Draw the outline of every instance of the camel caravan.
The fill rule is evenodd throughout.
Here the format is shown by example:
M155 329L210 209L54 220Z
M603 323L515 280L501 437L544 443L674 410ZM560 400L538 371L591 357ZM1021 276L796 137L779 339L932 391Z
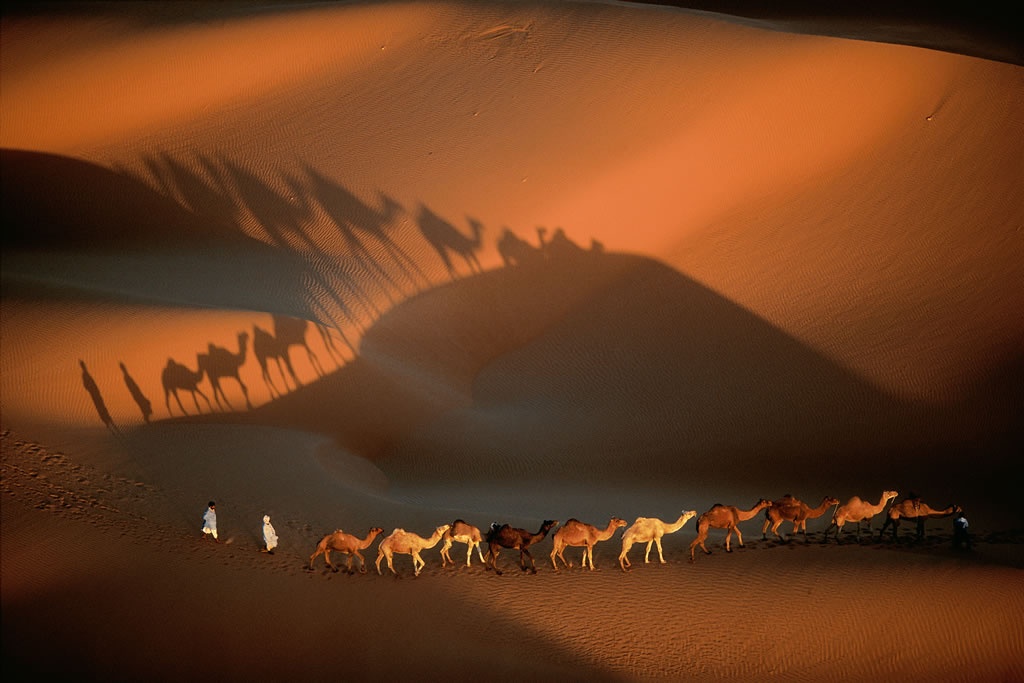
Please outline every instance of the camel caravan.
M683 510L675 521L638 516L630 526L625 519L613 516L602 528L573 518L560 525L559 520L544 520L536 531L493 522L486 532L462 519L438 526L427 537L398 527L380 541L375 566L378 574L383 575L382 562L395 577L402 576L394 565L394 555L410 555L414 576L419 576L427 563L421 553L440 545L441 567L456 567L462 563L453 559L449 551L456 542L466 546L465 567L472 567L474 553L485 570L501 576L497 561L502 549L518 551L520 571L536 574L537 568L530 549L551 535L552 547L549 557L554 571L574 568L574 561L565 557L566 549L581 548L579 567L591 571L597 570L594 557L595 546L612 538L623 528L618 564L623 573L633 570L628 554L635 544L645 544L644 563L649 565L652 547L656 549L659 564L666 565L662 545L663 538L681 530L691 519L695 520L696 536L689 545L689 562L693 564L698 546L706 554L712 554L705 544L712 529L725 530L724 546L727 553L732 553L731 541L734 534L739 547L745 546L739 525L763 514L762 540L768 540L769 528L775 540L786 544L799 535L808 543L807 522L828 516L830 523L824 531L822 543L843 542L841 533L846 523L856 523L856 542L860 542L864 524L871 537L871 520L878 515L885 518L877 538L882 539L889 529L895 540L900 519L913 520L918 525L915 540L924 539L924 521L963 514L958 504L935 509L913 494L896 504L897 491L885 490L874 504L855 495L842 505L836 497L826 496L814 507L789 494L774 500L761 498L748 508L716 504L698 516L696 510ZM371 527L363 538L337 530L324 536L309 559L309 570L313 569L316 558L323 554L327 568L335 572L340 570L331 560L331 551L346 554L346 573L366 573L365 559L359 551L366 550L383 531L381 527ZM780 534L780 527L787 522L793 526L784 529ZM352 565L357 558L359 562L357 570Z

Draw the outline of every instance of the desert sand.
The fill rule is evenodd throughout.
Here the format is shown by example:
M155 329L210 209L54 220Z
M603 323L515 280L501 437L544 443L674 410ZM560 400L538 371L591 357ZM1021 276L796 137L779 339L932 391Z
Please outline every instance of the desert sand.
M1024 57L995 21L980 27L945 16L838 16L697 3L684 7L639 2L190 3L15 5L2 15L0 142L4 234L0 352L3 673L99 680L559 680L1024 681L1024 512L1017 502L1024 407ZM721 503L745 510L790 493L814 508L826 496L877 502L886 489L969 518L973 548L954 549L950 513L879 535L888 509L827 539L834 506L807 522L807 535L762 538L763 511L738 524L743 544L714 528L690 562L698 518L663 538L665 565L633 546L630 572L619 570L622 527L592 547L595 569L581 569L582 548L565 549L571 568L551 565L553 534L572 518L603 529L612 517L674 519ZM379 541L399 527L423 536L459 518L488 532L493 522L536 531L546 519L561 523L531 548L537 573L519 571L517 550L499 552L500 577L457 542L443 568L440 543L425 550L418 577L409 555L395 555L396 576L375 570ZM384 530L363 552L368 573L332 572L313 550L336 528L362 538L374 526ZM202 536L206 501L217 501L219 543ZM262 517L269 514L281 542L271 555L262 551Z

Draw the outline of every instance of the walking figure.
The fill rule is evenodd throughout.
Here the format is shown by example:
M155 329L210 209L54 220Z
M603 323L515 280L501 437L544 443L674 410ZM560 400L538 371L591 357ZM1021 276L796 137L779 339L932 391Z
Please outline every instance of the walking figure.
M148 424L153 411L150 400L142 393L141 389L135 381L129 374L124 363L119 364L122 371L124 380L128 389L143 415L144 421Z
M962 509L955 517L953 521L953 547L956 549L962 549L971 550L971 541L968 521Z
M215 541L219 543L217 527L217 522L215 505L215 501L209 501L207 511L204 513L203 518L204 525L202 530L205 538L207 535L211 535Z
M117 428L113 421L97 384L94 379L88 371L84 360L78 360L82 371L82 379L83 385L89 394L101 419L108 429L116 433L118 432Z
M265 548L261 551L271 554L278 543L278 538L275 530L270 521L270 515L264 515L263 520L263 537L265 544Z

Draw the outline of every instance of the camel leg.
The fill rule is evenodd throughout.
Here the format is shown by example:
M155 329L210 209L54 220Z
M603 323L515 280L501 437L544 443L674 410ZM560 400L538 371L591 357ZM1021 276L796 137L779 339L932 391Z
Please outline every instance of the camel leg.
M762 540L767 540L766 533L768 529L771 524L771 518L766 516L766 518L762 528Z
M630 565L627 555L630 548L632 544L624 541L622 550L619 557L620 568L625 572Z
M589 561L589 567L592 572L594 570L593 553L593 546L589 544L585 546L584 563L584 567L586 567Z
M240 378L236 376L238 382L245 398L247 408L252 409L253 407L250 401L249 394L246 385L242 382Z
M360 566L358 571L362 574L366 574L365 559L359 551L355 549L354 554L359 560Z
M528 558L530 562L531 567L530 569L531 573L536 574L536 568L534 560L528 550L529 549L521 549L521 567L523 571L527 571L526 563L524 558Z
M481 561L482 563L484 560L484 556L480 547L480 543L478 542L474 544L476 548Z
M327 566L331 568L333 572L338 572L338 568L331 562L330 557L330 548L324 550L324 555Z
M658 552L659 560L660 564L665 564L665 561L663 557L662 548L661 538L657 536L654 540Z
M310 347L306 343L305 348L311 365L314 368L318 375L322 377L324 375L324 371L317 357Z
M384 550L379 550L377 558L375 563L376 569L379 575L381 575L381 562L384 557Z
M449 539L445 539L444 544L441 549L440 554L442 561L442 568L446 567L448 562L449 556L449 550L451 543Z
M699 545L704 553L708 555L712 553L706 548L705 541L706 537L706 533L698 536L690 545L690 553L691 557L690 561L693 562L694 560L694 556L695 548Z
M652 548L653 543L653 539L647 542L646 544L644 560L645 564L649 562L649 558L650 552Z
M473 543L471 542L467 542L467 556L466 565L467 567L471 566L471 559L472 555Z
M313 563L316 557L321 554L322 550L318 547L315 552L311 556L309 562L309 569L312 570L313 568Z
M425 562L420 556L418 552L413 552L412 556L414 572L414 576L418 576L422 568L425 564Z

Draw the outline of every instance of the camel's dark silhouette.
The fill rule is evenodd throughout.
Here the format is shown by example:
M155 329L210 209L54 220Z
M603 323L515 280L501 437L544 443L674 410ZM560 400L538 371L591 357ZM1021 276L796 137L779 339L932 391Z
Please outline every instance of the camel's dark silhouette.
M505 227L500 238L497 242L496 247L506 266L512 266L542 263L546 256L541 248L535 247L519 237L509 229Z
M195 395L202 396L212 413L212 405L207 396L197 387L204 375L202 368L195 371L169 358L161 376L167 410L169 415L173 416L170 406L169 399L172 394L176 400L183 414L187 415L178 395L178 390L184 390L191 393L198 412L202 412Z
M114 423L96 382L88 371L84 361L78 360L82 371L82 381L85 388L89 394L100 417L106 427L112 431L117 432L117 428Z
M141 389L128 372L124 363L120 361L119 366L122 371L125 383L129 391L142 413L145 422L148 424L153 411L150 400L142 393Z
M880 540L888 528L892 528L892 536L895 541L898 537L898 529L901 519L915 520L916 524L915 540L920 541L925 537L925 524L928 519L948 517L961 511L960 505L952 504L943 509L934 508L923 502L915 493L898 503L891 505L886 514L885 519L879 533Z
M305 348L310 362L319 375L323 376L324 372L317 357L306 340L306 334L309 322L303 319L280 315L273 315L273 333L254 325L253 352L261 369L262 376L272 395L282 395L274 383L268 370L268 360L275 360L286 391L288 387L287 378L282 367L282 361L292 379L293 387L297 388L301 383L294 370L289 351L290 347L297 345Z
M500 548L518 549L520 553L520 566L523 571L527 571L526 559L529 559L531 573L536 573L536 567L528 548L544 539L549 532L558 524L558 520L545 520L536 534L532 534L527 530L520 528L514 528L507 524L501 525L493 524L485 539L488 545L489 549L485 559L485 569L493 569L498 576L503 572L497 568L496 562Z
M472 237L468 237L421 204L418 219L418 225L423 236L439 255L452 279L457 278L457 272L449 253L460 255L473 273L482 272L482 268L476 256L476 251L480 249L483 226L479 221L471 218L467 219L472 231Z
M205 373L210 382L215 400L222 410L221 397L229 409L233 409L220 384L221 379L230 377L236 380L241 388L248 408L252 408L247 389L239 374L240 367L244 364L246 357L249 337L248 332L243 331L238 334L238 341L239 349L237 353L233 353L227 349L209 343L207 354L197 354L199 370Z

